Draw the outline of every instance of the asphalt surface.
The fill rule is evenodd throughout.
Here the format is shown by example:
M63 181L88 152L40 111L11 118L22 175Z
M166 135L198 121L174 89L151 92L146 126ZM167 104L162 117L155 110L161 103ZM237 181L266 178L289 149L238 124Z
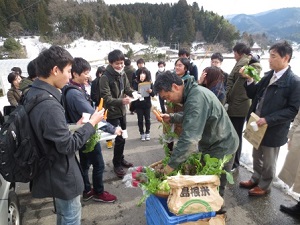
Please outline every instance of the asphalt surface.
M234 174L235 184L228 186L225 192L226 214L226 225L285 225L300 224L300 219L295 219L279 211L279 204L293 205L297 202L294 199L275 187L273 187L269 195L262 197L249 197L246 189L239 188L238 184L240 180L249 179L251 172L241 166ZM106 149L105 141L102 145L103 154L106 165L104 176L105 190L117 196L118 200L114 203L102 203L91 200L82 203L82 225L142 225L146 224L145 211L145 203L141 207L136 206L142 195L142 191L137 188L126 188L120 179L116 177L113 171L112 160L113 149ZM137 119L136 115L127 114L127 126L129 137L126 142L125 149L125 158L137 166L142 165L149 165L160 160L164 157L164 152L162 146L159 142L159 137L163 131L160 125L155 119L153 115L151 129L151 140L143 142L140 139L137 124ZM29 191L28 184L18 184L18 191L21 207L23 225L51 225L56 224L56 217L53 211L53 203L52 198L38 199L33 199Z

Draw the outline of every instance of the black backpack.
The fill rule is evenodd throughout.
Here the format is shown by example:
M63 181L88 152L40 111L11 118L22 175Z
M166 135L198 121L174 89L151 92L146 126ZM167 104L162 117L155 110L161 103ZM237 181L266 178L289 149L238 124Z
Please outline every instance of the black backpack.
M10 114L7 120L1 128L0 135L0 172L4 179L10 182L22 182L26 183L30 181L40 173L46 166L51 164L43 150L39 148L36 136L30 122L29 114L33 108L43 101L48 100L53 100L53 95L41 94L35 96L26 103L18 105L16 109L12 112Z
M90 94L92 101L96 103L96 105L98 105L100 101L100 97L99 84L100 77L95 78L92 82L91 87L91 92Z

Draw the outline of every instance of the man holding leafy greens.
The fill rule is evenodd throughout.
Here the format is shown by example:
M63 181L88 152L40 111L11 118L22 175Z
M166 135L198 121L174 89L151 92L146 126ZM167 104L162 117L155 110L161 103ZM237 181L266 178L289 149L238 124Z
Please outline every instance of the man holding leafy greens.
M178 123L182 123L183 130L178 139L177 145L173 150L168 164L164 169L164 174L169 174L181 164L186 161L191 154L199 151L204 154L208 154L212 157L222 159L227 155L233 155L237 149L239 142L237 134L228 116L226 111L216 96L209 90L199 85L192 77L184 81L177 75L168 71L162 76L158 77L154 85L155 92L159 94L161 98L170 102L183 104L183 112L178 113L162 114L163 122ZM221 182L219 191L221 196L223 196L226 183L226 176L223 174L220 179ZM233 163L233 158L224 166L224 170L230 171Z
M118 198L104 190L103 179L103 174L105 165L104 162L100 144L96 134L92 136L79 152L80 160L80 164L82 168L84 184L83 201L86 201L92 198L94 201L105 202L114 202ZM68 122L74 123L82 117L82 113L92 113L94 110L91 103L89 95L85 92L84 85L88 80L91 68L89 63L84 58L74 58L71 71L72 78L68 86L64 86L63 93L65 97L65 108ZM108 123L103 127L101 129L112 134L122 135L122 131L120 127L115 127ZM93 166L92 178L93 188L92 187L89 180L89 169L92 164ZM91 147L90 142L94 142Z

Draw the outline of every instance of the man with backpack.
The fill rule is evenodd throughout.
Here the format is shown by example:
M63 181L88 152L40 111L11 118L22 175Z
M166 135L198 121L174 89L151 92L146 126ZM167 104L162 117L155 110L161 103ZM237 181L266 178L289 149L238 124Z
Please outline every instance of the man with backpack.
M100 101L100 95L99 86L99 82L100 78L105 71L105 67L103 66L99 66L96 72L96 78L92 81L91 86L91 91L90 95L94 106L97 107Z
M65 99L64 105L68 116L71 123L78 121L83 113L87 113L92 114L94 110L89 101L88 95L82 87L89 77L89 73L91 69L90 65L85 59L81 58L74 58L71 71L72 77L69 84L63 88L63 99ZM97 142L94 148L91 152L85 152L86 144L79 152L80 160L80 164L83 171L84 184L83 200L86 201L92 198L94 201L107 202L114 202L117 198L113 195L106 191L104 191L103 178L103 174L105 165L101 149L101 146L99 142ZM101 129L109 133L114 134L121 135L122 131L120 127L115 127L108 123L103 127ZM91 185L89 178L89 169L92 164L93 168L92 177L93 183L93 188Z
M42 51L37 58L36 68L39 79L35 80L25 97L25 103L36 96L43 95L49 95L50 99L41 102L30 111L29 116L33 131L34 131L39 148L45 157L49 159L49 165L40 169L40 174L33 178L32 197L39 198L53 197L57 216L57 225L68 224L80 225L81 216L81 209L80 196L84 189L84 183L79 164L75 154L87 141L95 132L94 126L100 122L103 118L103 110L94 112L89 121L72 134L69 129L65 117L64 109L61 103L61 93L59 89L63 88L69 81L73 59L69 52L62 48L57 46L53 46L48 49ZM82 119L77 122L81 124Z
M123 53L119 50L114 50L108 54L108 58L109 64L106 69L105 73L101 76L100 81L100 95L104 100L104 107L109 111L107 121L116 127L119 126L124 130L126 130L126 110L125 105L128 105L131 101L133 91L130 86L129 82L126 75L123 70L125 57ZM124 159L124 154L125 140L122 135L115 138L114 154L113 159L114 171L119 178L123 178L126 173L123 168L124 167L128 168L134 165Z

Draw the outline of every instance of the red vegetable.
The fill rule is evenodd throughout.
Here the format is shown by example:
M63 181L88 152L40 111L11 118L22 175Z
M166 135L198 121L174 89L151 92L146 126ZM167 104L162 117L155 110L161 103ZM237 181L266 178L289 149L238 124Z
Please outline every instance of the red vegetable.
M132 186L134 187L138 187L140 182L141 181L133 180L132 181Z

